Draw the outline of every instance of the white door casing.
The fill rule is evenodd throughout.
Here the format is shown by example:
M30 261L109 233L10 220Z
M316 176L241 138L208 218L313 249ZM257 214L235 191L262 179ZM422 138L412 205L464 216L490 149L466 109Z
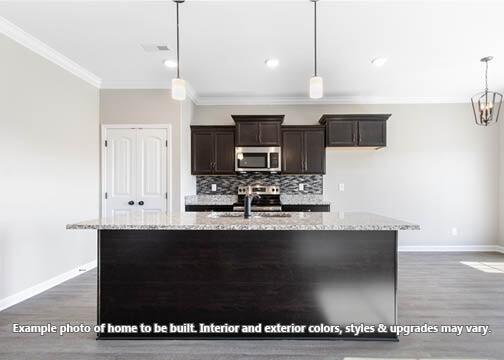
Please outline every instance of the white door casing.
M102 194L102 213L106 216L125 215L135 212L143 214L166 213L168 208L169 168L168 164L169 154L169 128L124 128L104 126L103 132L104 144L102 156Z

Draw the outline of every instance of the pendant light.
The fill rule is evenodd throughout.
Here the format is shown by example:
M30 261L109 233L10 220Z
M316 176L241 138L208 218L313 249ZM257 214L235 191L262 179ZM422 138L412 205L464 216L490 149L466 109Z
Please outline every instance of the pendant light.
M179 4L184 2L186 0L173 0L176 5L176 13L177 35L176 43L177 49L177 74L176 78L172 79L172 84L171 88L172 98L175 100L183 101L186 97L186 85L185 80L180 78L180 59L179 36Z
M314 5L314 76L310 78L309 87L309 94L310 98L315 99L319 99L323 97L323 81L322 77L318 76L317 69L317 4L318 0L310 0Z
M485 90L475 95L471 98L476 124L482 126L487 126L496 123L498 119L503 98L503 95L497 92L489 91L488 86L488 63L493 59L492 55L481 59L480 61L485 63Z

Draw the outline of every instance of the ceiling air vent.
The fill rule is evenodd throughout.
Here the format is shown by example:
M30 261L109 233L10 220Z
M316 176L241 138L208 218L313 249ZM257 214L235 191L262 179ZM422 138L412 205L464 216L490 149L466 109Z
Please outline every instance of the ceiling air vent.
M167 45L151 44L143 44L141 45L145 52L159 52L170 51L170 49Z

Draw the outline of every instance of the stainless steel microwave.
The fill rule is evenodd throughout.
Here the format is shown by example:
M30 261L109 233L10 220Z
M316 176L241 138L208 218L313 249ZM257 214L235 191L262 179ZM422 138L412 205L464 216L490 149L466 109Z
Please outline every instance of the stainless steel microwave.
M252 172L256 171L269 172L281 172L281 147L235 147L235 172Z

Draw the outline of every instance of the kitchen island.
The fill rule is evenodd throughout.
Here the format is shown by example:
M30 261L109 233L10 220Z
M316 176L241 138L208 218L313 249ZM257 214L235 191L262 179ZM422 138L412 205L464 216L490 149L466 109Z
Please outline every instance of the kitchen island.
M98 231L98 324L104 324L98 339L121 338L240 338L397 339L396 334L384 327L397 324L397 236L399 230L418 230L418 225L368 213L280 213L256 213L251 219L244 219L240 213L195 213L139 214L94 220L68 225L67 229L90 229ZM361 326L357 332L352 325Z

